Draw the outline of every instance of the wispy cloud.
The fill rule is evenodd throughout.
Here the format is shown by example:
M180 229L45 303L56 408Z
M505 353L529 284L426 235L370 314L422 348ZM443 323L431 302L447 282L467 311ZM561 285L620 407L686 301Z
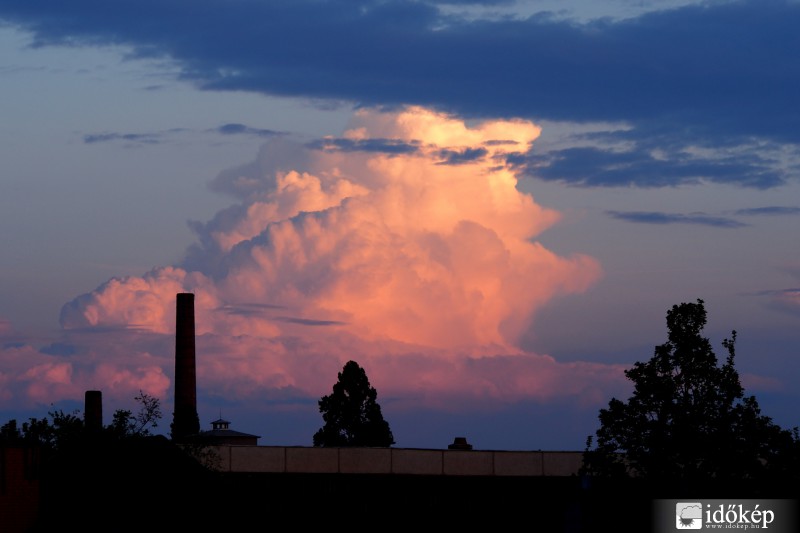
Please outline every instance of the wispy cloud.
M404 140L380 138L376 139L323 138L307 143L309 148L327 151L354 152L363 152L393 154L409 154L415 152L419 149L419 142L415 140Z
M762 207L740 209L736 211L736 215L749 216L793 216L800 215L800 207L794 206L766 206Z
M319 320L295 317L279 316L273 319L278 321L309 326L326 326L345 325L347 322L332 320Z
M487 156L489 153L486 148L466 148L468 149L456 150L442 150L439 154L442 159L438 164L447 165L457 165L467 163L481 159Z
M619 140L616 132L605 136L593 135L593 141L602 142L602 146L580 146L542 152L535 149L525 158L518 158L517 163L527 167L527 174L534 178L550 181L559 181L583 187L609 187L632 186L647 188L700 184L704 182L725 184L757 189L768 189L785 184L791 175L779 167L774 160L760 155L758 147L746 148L747 153L730 154L728 145L723 150L691 154L691 140L685 139L683 145L670 147L667 140L663 144L639 139L627 144L622 149L616 146L608 147L609 141ZM626 136L634 135L639 132L627 132Z
M747 225L733 219L706 215L704 214L682 214L658 212L652 212L632 211L628 212L612 211L607 211L607 214L613 218L630 222L665 225L670 224L681 224L700 225L725 228L737 228L746 226Z
M213 131L215 131L224 135L246 135L266 138L285 134L283 133L268 129L262 129L250 127L239 123L229 123L218 127Z
M243 316L259 316L277 309L285 309L285 306L254 303L239 303L235 305L225 305L215 310L227 314Z
M115 132L92 133L83 135L83 143L92 144L112 142L122 142L128 145L153 145L160 144L172 138L197 132L186 128L175 127L164 131L131 133ZM285 133L267 129L257 128L238 123L228 123L223 125L205 130L205 132L219 135L230 136L237 135L261 138L270 138L285 135Z
M97 134L88 134L83 137L84 143L89 144L101 143L119 141L123 141L130 144L157 144L163 141L163 134L157 133L99 133Z
M780 311L796 315L800 315L800 287L786 289L763 291L759 294L767 299L769 306Z

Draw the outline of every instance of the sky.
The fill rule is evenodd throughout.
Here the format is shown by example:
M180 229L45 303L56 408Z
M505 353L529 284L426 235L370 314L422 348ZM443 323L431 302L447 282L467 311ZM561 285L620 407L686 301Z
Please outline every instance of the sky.
M140 391L160 399L164 416L155 432L168 434L173 407L175 294L192 291L196 298L198 412L203 430L221 416L236 430L259 435L261 445L308 446L323 421L316 402L330 391L347 360L364 367L399 448L443 448L462 435L478 450L580 450L598 427L597 413L614 397L627 400L632 388L623 372L667 340L666 313L676 304L703 300L709 316L705 334L723 360L722 341L737 331L736 365L747 393L757 396L763 413L785 428L797 427L800 331L800 43L800 1L734 1L290 0L114 0L1 0L0 10L0 420L40 418L53 410L82 410L85 390L102 390L106 424L115 409L136 410Z

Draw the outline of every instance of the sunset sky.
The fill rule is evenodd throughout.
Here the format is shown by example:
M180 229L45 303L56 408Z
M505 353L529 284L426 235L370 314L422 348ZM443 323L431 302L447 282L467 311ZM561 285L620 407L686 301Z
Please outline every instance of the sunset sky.
M582 449L608 399L631 393L623 371L666 340L666 312L676 304L704 299L709 320L705 333L722 359L722 340L737 331L737 364L746 392L757 396L764 413L786 428L800 426L800 45L800 1L580 0L137 0L0 0L0 236L0 423L82 408L85 390L102 389L106 424L116 408L134 409L139 390L161 399L165 416L156 432L168 433L172 410L176 292L196 293L198 407L202 429L222 415L237 430L260 435L261 445L309 445L323 421L317 406L349 359L364 367L399 447L443 448L462 435L477 449Z

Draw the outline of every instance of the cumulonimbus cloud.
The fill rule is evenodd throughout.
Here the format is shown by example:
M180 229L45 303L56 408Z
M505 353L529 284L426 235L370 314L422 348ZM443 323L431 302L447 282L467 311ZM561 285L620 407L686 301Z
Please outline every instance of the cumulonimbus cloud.
M473 125L417 106L390 111L360 109L342 136L302 145L283 138L269 139L255 162L221 174L211 186L236 197L238 202L206 222L193 224L198 238L180 265L158 268L141 276L112 279L64 306L60 322L68 334L110 328L125 331L128 338L168 337L174 329L175 293L195 292L199 377L218 394L245 397L266 389L316 397L327 390L342 364L351 358L367 365L372 381L391 397L433 401L456 397L510 400L586 394L590 389L620 380L619 368L576 363L565 365L548 356L523 352L517 345L538 310L558 295L586 291L603 274L597 261L585 255L559 256L537 242L538 235L559 221L559 213L537 204L532 195L519 191L511 156L528 151L540 132L536 125L522 120L488 121ZM169 353L157 355L153 347L142 350L165 375L171 374ZM141 371L161 393L165 386L154 374Z

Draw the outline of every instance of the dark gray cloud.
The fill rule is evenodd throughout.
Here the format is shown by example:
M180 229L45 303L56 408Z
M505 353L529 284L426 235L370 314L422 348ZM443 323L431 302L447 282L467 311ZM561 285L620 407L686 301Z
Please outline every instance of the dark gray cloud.
M129 145L150 145L164 143L168 137L178 134L190 132L190 130L183 128L173 128L165 131L138 133L109 132L85 134L82 141L87 144L92 144L121 141ZM223 135L239 135L266 138L285 135L285 133L267 129L260 129L237 123L228 123L206 131Z
M762 291L760 295L767 298L767 305L773 309L791 314L800 316L800 288L790 288L788 289Z
M246 303L244 304L228 305L219 309L226 314L241 316L260 316L272 312L276 310L285 309L285 306L266 304ZM274 316L270 319L277 321L308 326L325 326L342 325L346 323L340 321L312 319L298 317L284 316Z
M411 143L394 139L358 139L336 138L324 138L307 143L307 147L313 149L330 151L351 152L367 152L393 154L407 154L416 152L419 148L418 143Z
M76 354L77 350L75 346L67 343L56 342L43 347L39 351L44 354L62 356L70 356Z
M700 225L727 228L736 228L746 226L745 224L730 218L711 216L701 213L688 214L690 215L672 213L632 211L628 212L612 211L608 211L607 214L616 219L632 222L663 225L670 224L683 224Z
M250 303L246 303L244 304L230 305L217 309L226 314L240 316L258 316L263 314L266 312L278 309L285 309L284 306L266 304Z
M655 148L645 141L623 149L606 149L596 146L573 147L541 153L534 147L528 157L515 157L514 163L525 167L527 174L533 177L549 181L560 181L579 186L619 186L660 187L700 183L704 181L760 189L767 189L784 184L788 178L783 171L775 167L772 160L762 156L754 149L744 153L704 157L688 152L688 145L669 152Z
M741 209L736 211L736 215L751 216L759 216L763 215L774 216L783 216L787 215L791 216L800 215L800 207L794 206L767 206L763 207Z
M292 317L283 316L279 317L275 317L274 320L290 323L302 325L313 326L325 326L339 325L343 325L347 324L344 322L329 320L320 320Z
M447 165L457 165L467 163L485 158L489 152L484 148L476 148L474 149L468 148L463 150L442 150L438 153L442 159L438 164Z
M26 342L16 341L10 341L12 342L7 342L2 345L3 349L15 349L22 348L26 346Z
M238 123L229 123L218 127L215 131L224 135L245 135L261 137L272 137L280 135L283 135L283 133L268 129L260 129L251 127Z
M716 148L747 143L755 139L794 145L800 142L800 32L800 3L789 0L752 0L700 3L621 20L603 19L579 23L542 13L523 19L474 20L444 13L435 4L501 4L489 1L410 2L397 0L283 0L263 2L216 0L119 0L110 5L106 0L4 0L0 6L0 19L32 32L35 45L122 45L130 48L132 57L168 57L179 66L182 78L202 88L347 101L359 105L420 104L469 117L521 117L536 120L588 122L623 122L631 126L626 134L642 142L632 153L607 155L621 159L622 171L606 169L592 176L567 167L582 165L575 156L600 157L599 153L560 151L539 162L539 177L593 185L634 185L657 186L706 180L760 188L779 186L788 178L750 152L751 161L670 160L648 157L644 151L649 141L671 148L696 144Z
M495 6L511 5L517 0L425 0L426 2L431 4L452 5L472 5Z
M153 133L137 134L139 133L101 133L97 134L86 134L83 138L84 143L91 144L118 141L123 141L130 144L158 144L163 140L161 134Z

